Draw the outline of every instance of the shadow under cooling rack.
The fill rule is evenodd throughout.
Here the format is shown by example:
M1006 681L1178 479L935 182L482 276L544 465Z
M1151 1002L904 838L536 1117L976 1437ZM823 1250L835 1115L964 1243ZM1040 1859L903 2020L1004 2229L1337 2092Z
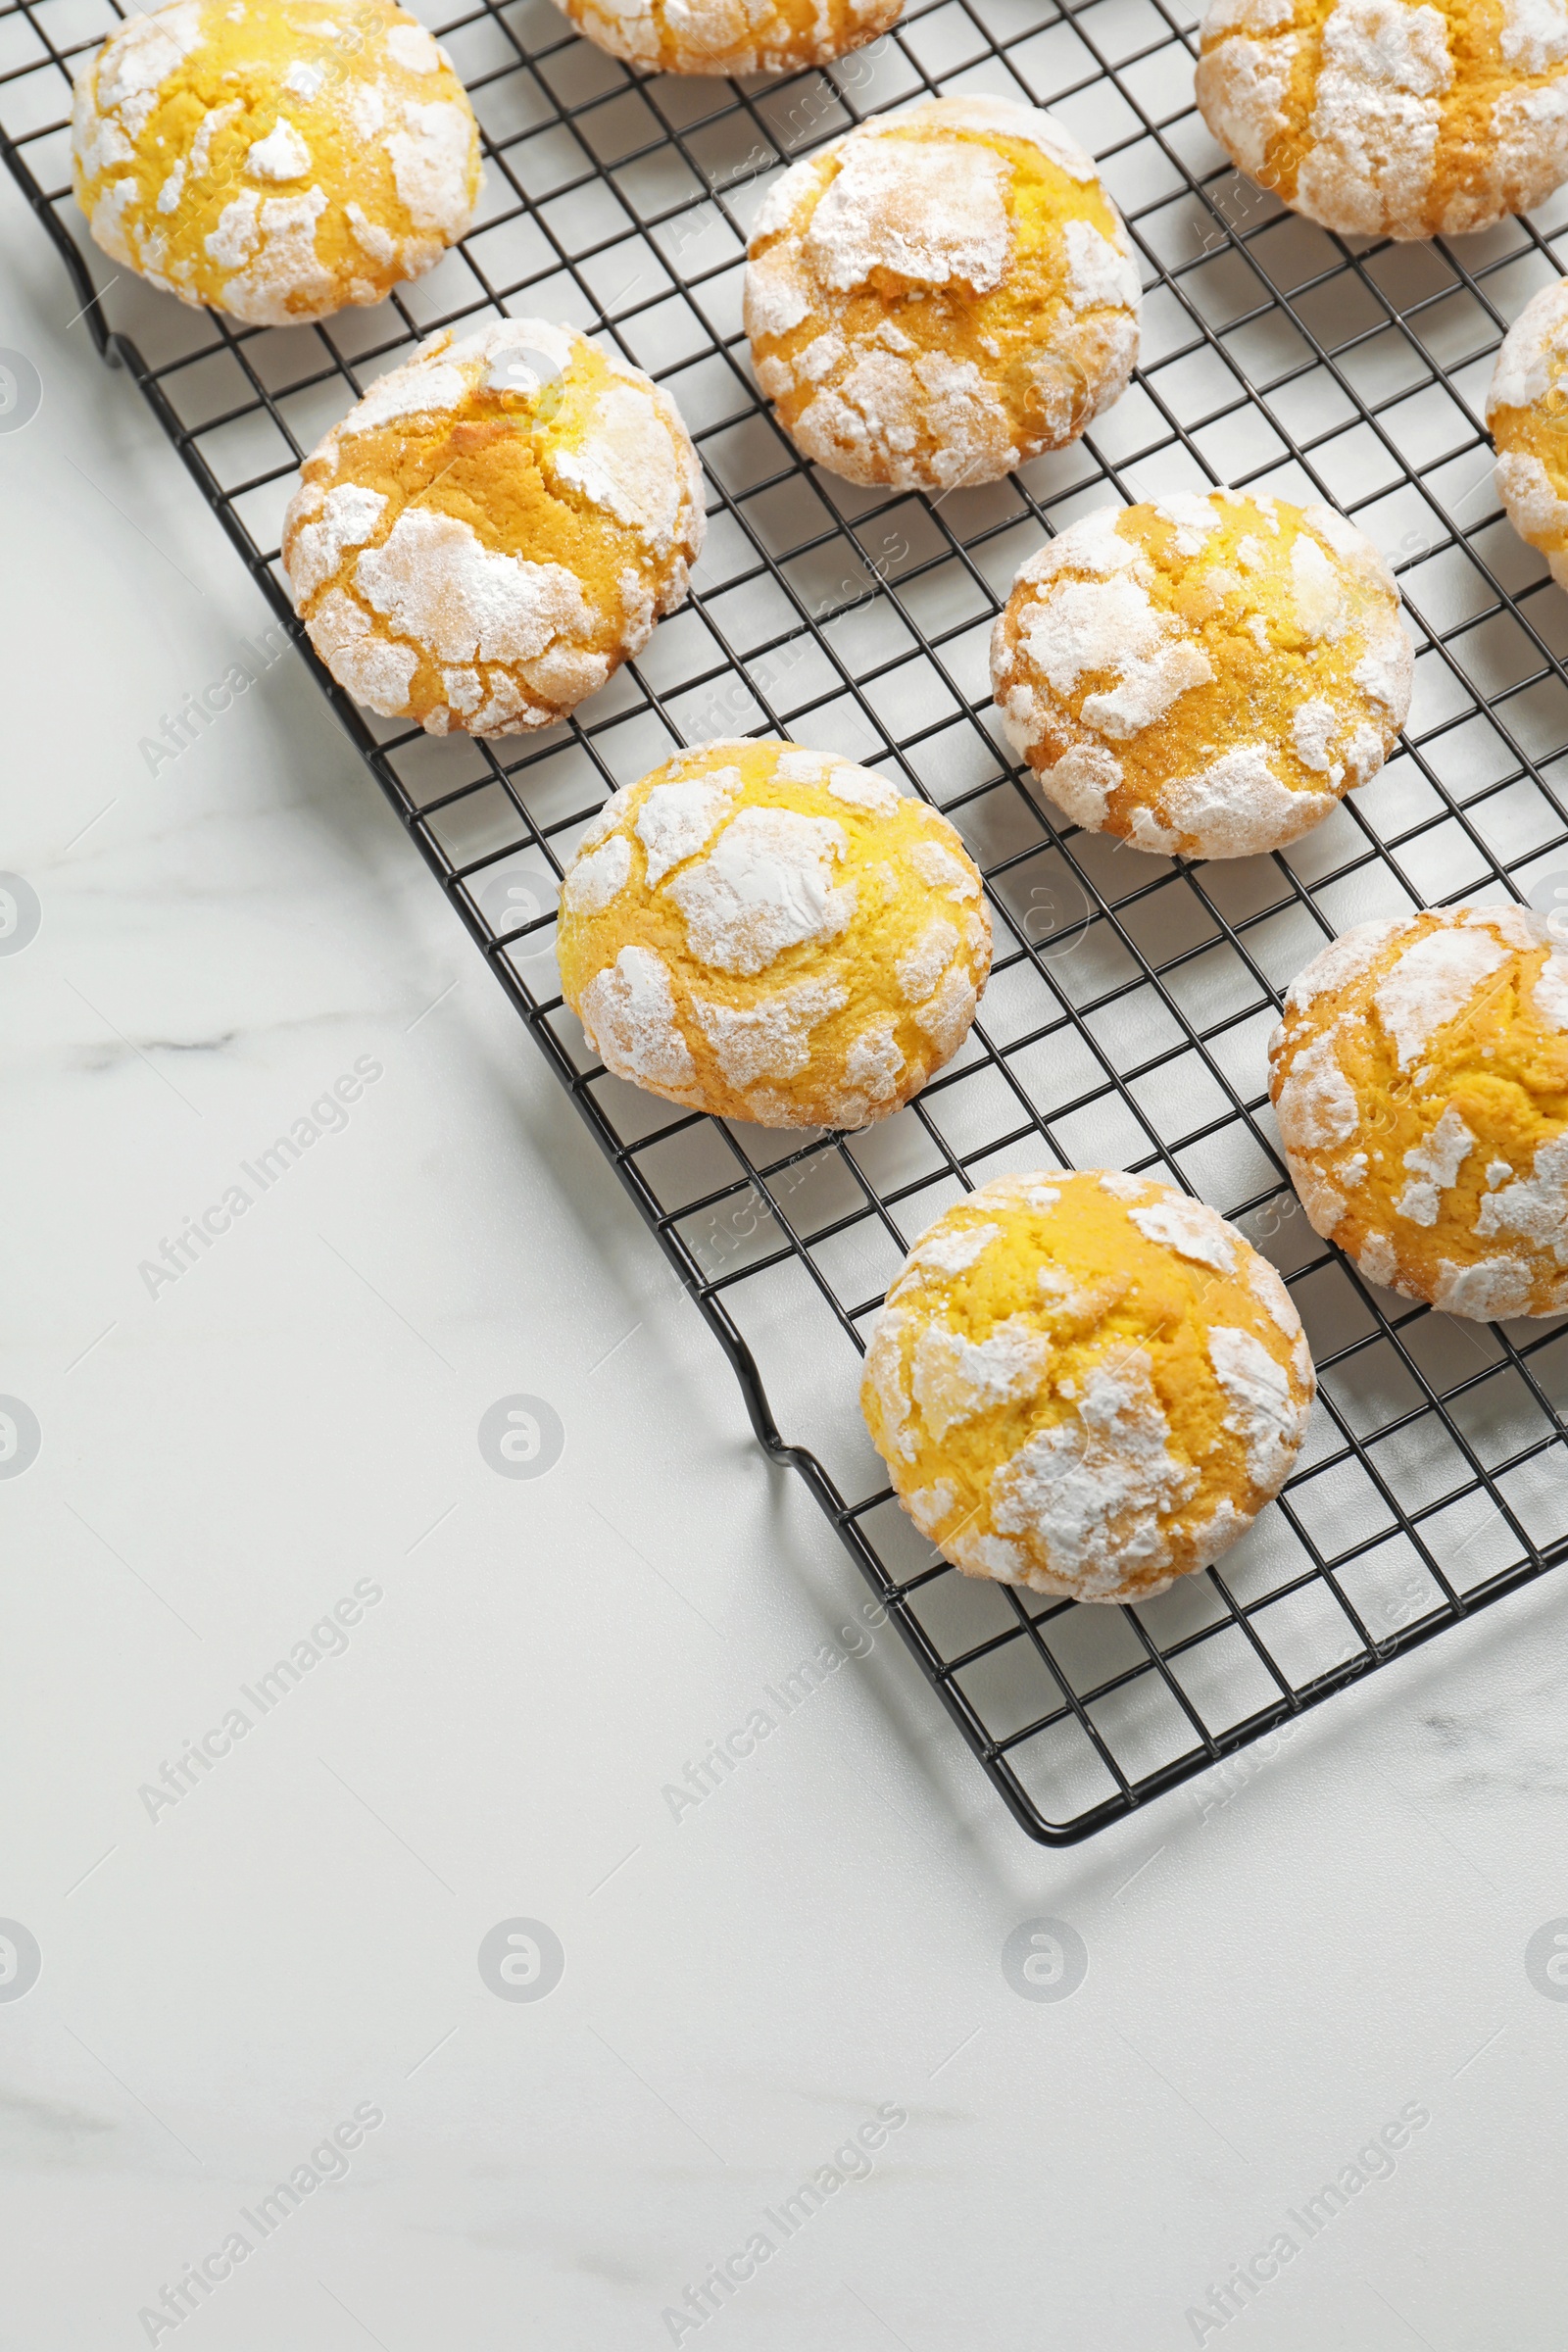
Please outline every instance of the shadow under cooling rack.
M1228 167L1192 108L1192 18L1158 0L939 0L839 66L773 83L640 78L571 35L546 0L429 18L470 89L485 138L487 187L473 231L435 270L379 307L294 330L246 330L103 270L69 192L69 71L117 22L107 0L0 3L0 122L7 163L62 254L100 353L127 367L278 615L297 635L275 550L299 459L379 374L435 327L536 313L603 333L673 393L704 458L710 522L690 602L573 723L520 744L434 740L367 718L303 656L735 1367L760 1443L803 1474L1016 1820L1045 1843L1084 1838L1568 1556L1568 1331L1555 1324L1462 1325L1376 1291L1309 1230L1287 1184L1264 1090L1264 1046L1284 986L1328 938L1358 919L1461 898L1521 898L1568 864L1568 602L1498 516L1479 412L1497 340L1531 294L1559 271L1568 199L1457 244L1349 246L1281 209ZM963 1190L1011 1168L1103 1163L1181 1183L1237 1220L1291 1283L1320 1372L1321 1399L1297 1476L1224 1563L1136 1609L1085 1608L957 1577L894 1506L856 1403L865 1327L907 1246ZM788 1138L681 1114L605 1074L561 1001L552 935L562 866L605 797L686 742L769 729L859 759L945 808L987 875L996 970L966 1049L913 1105L867 1133ZM745 229L777 171L859 117L924 94L981 88L1046 104L1093 151L1137 241L1146 288L1142 365L1128 395L1074 447L941 500L860 491L801 464L756 394L739 320ZM1018 564L1087 508L1224 481L1331 502L1351 514L1399 570L1418 658L1412 718L1396 759L1305 840L1276 858L1189 866L1074 831L1010 764L990 707L985 643Z

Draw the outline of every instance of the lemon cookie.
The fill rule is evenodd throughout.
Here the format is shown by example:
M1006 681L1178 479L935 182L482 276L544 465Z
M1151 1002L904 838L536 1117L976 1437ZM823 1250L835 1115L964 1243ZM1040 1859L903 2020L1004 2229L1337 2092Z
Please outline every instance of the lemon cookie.
M1270 1085L1292 1176L1314 1229L1346 1250L1370 1281L1476 1320L1568 1309L1568 959L1554 952L1544 921L1525 907L1505 906L1426 911L1352 928L1323 951L1294 981L1270 1048Z
M858 1127L899 1109L961 1046L989 970L991 935L979 875L954 827L933 808L849 761L784 743L720 740L678 755L612 798L589 827L564 877L556 947L564 995L610 1071L683 1105L772 1127Z
M697 456L672 402L646 377L575 331L533 319L496 321L457 341L449 329L430 337L408 363L384 376L308 459L285 517L281 559L313 644L334 676L355 698L385 716L411 716L431 733L514 734L559 720L647 642L656 617L682 602L706 522Z
M1497 454L1494 480L1511 523L1520 536L1545 554L1557 584L1568 586L1568 284L1558 279L1533 297L1499 348L1489 392L1486 417Z
M74 187L98 244L113 258L192 306L212 305L250 324L277 325L321 318L345 306L378 303L394 285L427 270L468 226L480 187L479 139L471 108L448 58L415 18L386 0L176 0L153 14L132 13L76 74L73 126Z
M794 72L839 58L889 29L898 21L903 0L557 0L557 4L579 31L609 53L649 72L719 76Z
M1410 239L1474 231L1540 203L1568 176L1568 13L1561 0L1212 0L1203 23L1196 84L1199 107L1210 130L1239 167L1298 212L1338 232Z
M1071 821L1152 852L1208 858L1249 856L1283 847L1319 822L1345 791L1378 771L1408 711L1413 664L1393 577L1370 542L1335 511L1223 490L1095 512L1065 528L1022 567L992 635L992 681L1007 737Z
M1285 1482L1304 1435L1316 1380L1297 1311L1280 1278L1225 1218L1171 1187L1115 1171L1006 1177L984 1186L942 1215L919 1242L890 1293L868 1348L860 1401L903 1508L962 1573L1097 1602L1144 1600L1220 1556Z
M999 97L932 99L863 123L788 172L764 200L749 249L744 314L759 382L783 426L807 456L855 482L937 491L995 479L1030 457L1072 440L1123 391L1137 357L1140 281L1125 229L1089 158L1048 115Z

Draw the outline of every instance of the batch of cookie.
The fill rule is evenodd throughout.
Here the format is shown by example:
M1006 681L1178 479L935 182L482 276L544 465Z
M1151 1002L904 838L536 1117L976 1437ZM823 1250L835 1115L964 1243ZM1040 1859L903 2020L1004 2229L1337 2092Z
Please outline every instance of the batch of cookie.
M1303 1442L1316 1377L1290 1293L1234 1224L1173 1187L1119 1171L1040 1171L982 1184L922 1234L888 1296L867 1352L861 1406L903 1507L960 1571L1087 1600L1137 1601L1217 1559L1284 1485ZM564 995L609 1072L688 1108L776 1128L853 1130L897 1112L964 1048L990 969L993 936L981 876L956 829L931 806L833 753L753 739L699 744L613 795L564 866L556 943ZM285 520L281 558L305 629L333 677L366 707L439 734L513 735L558 722L611 678L685 597L706 525L700 464L674 402L597 340L538 318L438 332L379 380L308 458ZM943 495L1070 443L1124 391L1138 357L1140 279L1129 235L1091 160L1050 116L1007 99L966 95L868 119L779 176L750 240L744 316L758 386L804 456L855 483ZM1086 514L1022 566L992 635L1000 721L1040 787L1071 822L1163 857L1249 858L1295 842L1384 763L1408 713L1413 666L1393 577L1370 540L1330 507L1223 488ZM180 0L117 29L76 77L75 191L103 249L170 293L255 325L308 324L432 268L473 220L481 184L477 124L447 53L390 0ZM1268 1058L1285 1157L1308 1216L1376 1284L1465 1317L1545 1315L1568 1310L1568 963L1526 908L1429 909L1346 932L1293 982ZM1482 226L1568 177L1568 3L1504 0L1498 24L1422 0L1213 0L1197 79L1206 122L1240 167L1330 228L1406 238ZM649 73L781 73L840 56L887 28L897 0L560 1L587 36ZM1568 586L1568 295L1554 286L1528 305L1500 351L1488 411L1508 515Z

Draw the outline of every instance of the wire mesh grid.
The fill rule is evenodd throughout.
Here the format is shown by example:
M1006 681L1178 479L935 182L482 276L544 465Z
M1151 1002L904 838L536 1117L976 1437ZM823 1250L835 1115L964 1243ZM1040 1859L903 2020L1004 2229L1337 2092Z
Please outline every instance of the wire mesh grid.
M59 247L101 353L127 366L278 614L294 626L275 550L298 460L381 371L436 326L537 314L604 334L672 391L705 460L710 523L690 602L572 724L506 744L431 739L359 713L317 664L317 677L733 1363L760 1442L802 1472L1017 1821L1048 1844L1085 1838L1568 1555L1561 1404L1568 1392L1568 1328L1464 1325L1377 1291L1309 1230L1288 1186L1263 1087L1264 1042L1288 979L1348 923L1428 903L1568 892L1568 605L1498 516L1479 410L1498 337L1558 269L1568 198L1460 244L1347 243L1291 215L1230 169L1192 108L1193 18L1162 0L931 0L866 51L781 82L640 78L569 33L547 0L514 0L430 21L470 90L486 142L487 191L466 243L386 304L310 328L249 331L116 277L98 297L68 177L69 71L117 21L107 0L16 0L0 9L0 122L10 167ZM1137 1609L1084 1607L957 1577L894 1505L857 1410L858 1352L887 1282L922 1228L970 1186L1023 1166L1116 1164L1186 1186L1233 1217L1289 1280L1320 1369L1320 1404L1295 1479L1224 1562ZM563 863L605 797L687 741L770 730L858 759L945 808L986 874L998 951L968 1046L914 1104L863 1134L794 1137L680 1114L606 1074L561 1001L551 942ZM739 315L746 227L777 171L860 117L924 94L982 89L1047 104L1095 155L1138 245L1146 286L1142 366L1128 395L1074 447L937 500L858 490L799 462L754 388ZM1018 563L1092 506L1225 482L1330 501L1354 516L1399 570L1418 657L1412 721L1391 765L1301 842L1277 857L1200 865L1152 858L1071 828L1010 762L988 699L986 640Z

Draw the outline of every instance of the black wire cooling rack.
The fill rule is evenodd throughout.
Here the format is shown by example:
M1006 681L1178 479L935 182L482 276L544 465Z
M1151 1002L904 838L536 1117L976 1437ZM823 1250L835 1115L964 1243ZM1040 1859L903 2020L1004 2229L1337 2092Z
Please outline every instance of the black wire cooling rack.
M317 678L735 1367L760 1443L802 1473L1019 1824L1048 1844L1084 1838L1568 1555L1562 1423L1568 1334L1561 1324L1465 1325L1377 1292L1309 1230L1285 1180L1262 1079L1280 991L1328 937L1364 917L1466 897L1539 897L1568 865L1568 603L1498 516L1479 411L1497 339L1530 295L1558 270L1568 193L1533 217L1451 245L1348 244L1285 212L1228 167L1192 107L1193 20L1162 0L934 0L838 67L774 82L640 78L570 34L546 0L479 6L434 26L470 89L485 136L488 186L473 233L430 274L377 309L292 331L239 329L99 268L69 192L68 71L116 22L107 0L16 0L0 7L0 119L8 164L59 249L102 356L128 368L277 614L294 627L275 549L297 462L373 378L436 326L536 313L603 333L672 391L704 456L711 518L690 603L572 725L493 747L368 722L315 663ZM1225 1562L1138 1609L1084 1608L956 1576L893 1505L855 1401L865 1327L906 1249L938 1211L990 1175L1040 1164L1128 1166L1185 1185L1236 1219L1289 1279L1319 1366L1322 1401L1297 1477ZM872 763L947 810L986 873L998 945L995 971L968 1048L912 1106L863 1135L791 1138L680 1114L604 1073L560 999L551 937L562 864L605 795L691 740L770 729ZM1133 389L1077 446L938 500L861 492L800 464L754 390L739 317L745 229L774 172L858 118L932 91L1004 90L1050 107L1097 157L1143 257L1145 356ZM1071 830L1016 774L989 705L985 640L1019 562L1087 507L1224 481L1329 500L1353 515L1398 568L1418 650L1412 724L1389 768L1303 841L1279 857L1190 866Z

